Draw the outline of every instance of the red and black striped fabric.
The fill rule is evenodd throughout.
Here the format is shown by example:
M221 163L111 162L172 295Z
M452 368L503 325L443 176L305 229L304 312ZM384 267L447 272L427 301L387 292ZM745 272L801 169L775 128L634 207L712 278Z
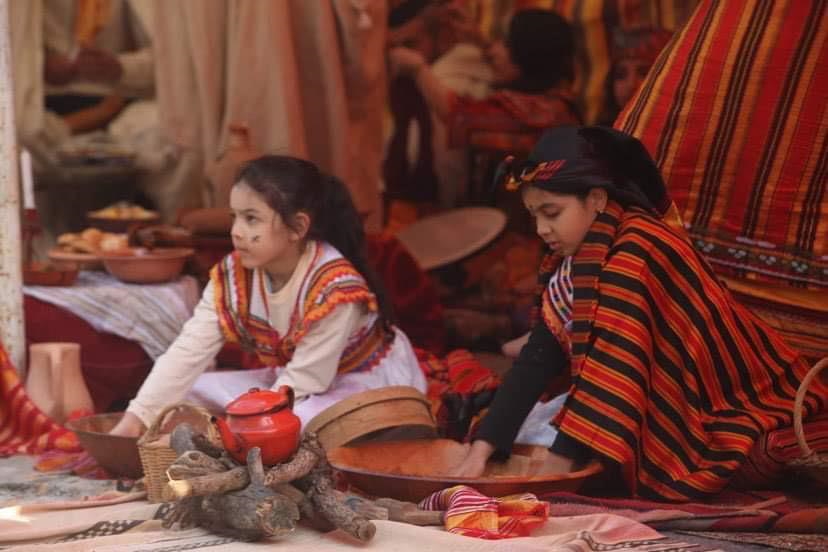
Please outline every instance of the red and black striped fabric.
M618 118L614 126L639 138L651 153L687 225L694 242L719 273L740 278L824 291L828 288L828 108L828 15L826 0L734 1L722 2L704 0L676 38L663 50L646 80Z
M733 300L709 266L684 235L654 217L637 210L626 211L612 201L605 212L599 215L573 261L572 278L574 289L570 397L555 422L561 431L619 465L630 491L640 497L673 500L695 499L720 491L739 468L758 438L770 430L791 425L794 395L809 366L766 325ZM806 401L808 416L824 408L828 395L825 385L813 385ZM553 271L558 258L550 257L544 268Z

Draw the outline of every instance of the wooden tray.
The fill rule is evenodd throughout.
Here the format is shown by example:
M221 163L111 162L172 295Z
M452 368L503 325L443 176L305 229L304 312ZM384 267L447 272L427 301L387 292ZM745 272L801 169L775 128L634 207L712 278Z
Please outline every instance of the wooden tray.
M463 444L445 439L416 441L374 442L336 448L328 452L328 460L334 468L340 471L349 483L368 494L406 501L417 502L434 492L458 484L468 485L489 496L501 496L525 492L540 494L558 491L576 492L586 479L599 473L604 469L599 462L594 462L581 470L565 474L546 473L543 461L547 453L543 446L516 445L509 460L504 463L491 462L483 476L475 479L450 477L446 474L461 461L467 450Z
M59 248L53 248L48 253L48 258L57 263L75 263L80 270L104 270L103 262L97 255L88 253L79 253L63 251Z

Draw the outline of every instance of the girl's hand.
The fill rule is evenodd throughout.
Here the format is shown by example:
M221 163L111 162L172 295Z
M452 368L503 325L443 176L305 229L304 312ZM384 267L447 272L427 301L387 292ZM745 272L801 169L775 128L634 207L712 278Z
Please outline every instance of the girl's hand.
M494 451L494 447L486 441L478 440L473 443L468 449L466 456L460 464L451 471L449 475L460 478L477 478L481 476L485 470L488 459Z
M419 51L404 47L395 47L388 52L392 74L401 74L414 75L421 68L426 65L426 61L423 55Z
M130 437L138 437L143 434L146 428L141 420L134 414L130 412L126 412L122 418L114 428L108 433L111 435Z

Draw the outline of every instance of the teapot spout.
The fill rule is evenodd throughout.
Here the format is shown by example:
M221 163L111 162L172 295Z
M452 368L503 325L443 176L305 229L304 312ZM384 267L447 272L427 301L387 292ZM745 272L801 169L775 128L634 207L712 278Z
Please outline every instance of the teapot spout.
M215 416L211 416L211 422L215 424L217 428L224 446L227 451L236 451L240 449L241 445L237 437L230 429L226 421L222 418Z

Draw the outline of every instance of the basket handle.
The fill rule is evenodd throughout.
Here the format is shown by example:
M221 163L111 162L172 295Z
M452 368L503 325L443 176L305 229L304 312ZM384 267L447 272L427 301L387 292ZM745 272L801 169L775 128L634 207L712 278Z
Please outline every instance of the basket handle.
M147 430L139 439L137 443L139 445L145 445L157 439L159 436L160 427L162 426L164 421L170 413L176 410L192 409L198 412L206 412L203 408L187 403L178 403L166 406L154 420Z
M806 440L803 427L803 409L805 396L812 380L824 369L828 367L828 357L825 357L816 363L805 376L801 382L796 394L793 414L794 418L794 428L797 441L804 457L810 457L813 453Z

